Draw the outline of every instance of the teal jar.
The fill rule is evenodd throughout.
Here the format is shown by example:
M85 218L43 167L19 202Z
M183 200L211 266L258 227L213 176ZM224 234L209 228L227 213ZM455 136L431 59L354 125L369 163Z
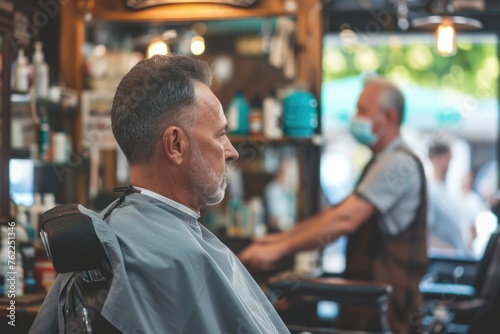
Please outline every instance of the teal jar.
M310 93L306 91L296 90L288 94L283 101L283 126L285 135L291 137L311 137L318 126L318 113L317 109L318 103L314 96Z
M228 126L228 131L230 134L239 135L245 136L249 134L249 113L250 109L249 104L242 91L238 90L233 98L229 104L226 115Z

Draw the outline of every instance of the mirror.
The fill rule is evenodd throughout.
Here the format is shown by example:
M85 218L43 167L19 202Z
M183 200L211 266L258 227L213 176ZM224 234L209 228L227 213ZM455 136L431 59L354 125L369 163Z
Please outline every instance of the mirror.
M285 71L284 52L289 44L293 50L293 28L278 34L280 25L294 26L294 21L285 17L262 18L207 21L176 22L121 22L98 20L91 23L87 26L84 54L84 75L85 91L82 97L82 133L84 138L93 138L89 134L93 128L103 137L90 154L89 200L101 189L110 189L117 183L126 182L125 170L114 160L123 161L121 154L114 158L108 153L101 154L103 150L114 150L116 143L108 144L114 142L110 127L109 114L115 90L123 76L140 60L155 53L175 53L202 59L210 63L215 73L211 88L226 110L237 90L243 91L247 101L251 104L258 104L275 89L293 81L293 75ZM116 173L105 169L115 165L118 167L117 180L109 180L108 176ZM280 47L271 48L273 37L281 42ZM294 58L290 57L291 64L290 68L294 68Z
M267 96L274 87L292 82L294 78L294 64L287 64L285 51L289 43L293 47L293 34L294 20L284 17L246 19L187 22L123 22L95 21L87 27L87 38L84 50L85 56L85 81L86 89L95 90L114 90L122 76L139 60L154 53L170 52L200 58L212 64L215 76L212 89L225 108L238 88L243 89L249 101ZM273 47L272 38L281 38L282 48ZM289 30L278 28L285 25L287 21ZM290 61L294 61L290 56Z
M237 90L242 90L247 101L251 107L261 108L262 101L275 90L290 84L295 80L295 50L294 21L286 17L271 17L246 19L187 22L122 22L96 21L88 25L84 53L86 91L83 96L82 123L84 130L100 117L109 117L112 97L119 82L132 66L140 60L155 53L165 54L170 52L203 59L211 64L214 74L212 89L226 111ZM219 205L207 209L202 216L206 226L217 232L221 231L233 236L248 236L266 232L258 229L256 221L265 221L268 230L284 230L292 227L297 218L298 179L298 162L303 152L290 142L269 144L271 140L261 137L262 141L241 137L232 143L240 153L240 160L233 165L224 201ZM106 185L127 184L125 159L119 151L112 162L108 153L114 148L103 139L99 151L90 149L90 167L89 198L92 204L102 192L111 189ZM110 181L104 179L111 174L104 169L116 168L116 178Z

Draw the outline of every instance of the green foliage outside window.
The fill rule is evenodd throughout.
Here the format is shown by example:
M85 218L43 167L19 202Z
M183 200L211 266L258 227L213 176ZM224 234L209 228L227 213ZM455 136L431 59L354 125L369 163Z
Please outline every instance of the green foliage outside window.
M499 72L499 64L497 54L497 46L496 42L476 43L473 36L459 39L457 53L451 57L442 57L434 51L434 45L430 43L392 43L389 36L389 43L376 45L364 45L355 43L339 46L326 45L323 49L323 81L326 82L342 78L356 76L360 73L373 72L391 79L408 81L428 88L447 88L473 96L479 99L492 98L497 96L497 84Z

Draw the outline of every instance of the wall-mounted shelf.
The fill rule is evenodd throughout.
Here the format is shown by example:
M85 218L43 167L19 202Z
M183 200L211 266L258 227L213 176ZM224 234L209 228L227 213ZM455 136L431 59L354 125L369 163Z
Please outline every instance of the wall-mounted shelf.
M317 146L321 145L321 136L307 137L292 137L270 138L263 136L245 136L227 135L233 146L240 146L246 144L253 146L264 145L268 146L269 145L273 146L290 145L298 146L300 145Z
M78 110L78 106L67 106L61 101L54 101L50 99L46 98L36 98L36 107L44 107L50 110L64 109L65 111L74 112ZM32 98L31 94L27 93L13 93L9 96L13 107L18 106L30 105L32 102Z
M121 0L111 0L104 2L96 1L91 10L95 22L89 26L85 21L83 13L76 4L61 6L60 15L61 34L60 38L61 52L60 63L61 77L67 86L82 92L86 83L81 70L84 66L85 58L82 53L82 47L91 35L84 33L97 23L104 24L131 24L136 26L140 21L175 25L206 21L206 23L224 21L224 24L233 22L248 30L248 26L242 26L241 18L256 20L261 34L263 17L267 19L286 17L293 19L296 24L295 45L300 46L295 49L296 72L293 81L305 83L315 96L319 96L321 80L321 68L322 12L315 10L320 0L306 0L286 2L274 0L260 0L250 7L246 9L223 6L214 12L212 4L174 4L159 6L138 11L130 11ZM247 167L251 164L256 164L254 157L265 154L267 148L288 151L290 146L296 146L298 153L298 160L304 165L303 172L308 174L307 184L301 186L303 193L299 200L303 216L307 216L316 211L316 207L319 182L317 176L320 146L318 142L310 138L287 138L273 139L258 137L242 137L230 136L231 141L240 154L239 162ZM234 94L234 90L239 86L246 90L249 99L266 96L275 85L288 84L291 80L284 77L282 70L269 66L263 67L263 61L255 57L238 57L233 57L235 79L231 84L221 81L212 88L224 107ZM103 189L111 189L116 183L113 162L104 165ZM77 201L83 203L88 199L88 182L79 174ZM84 141L81 121L75 120L74 142L79 143ZM213 60L219 51L214 50L213 55L207 54L211 51L207 49L205 56L209 60ZM83 98L81 115L87 110ZM290 3L295 6L290 10ZM307 48L299 47L307 44ZM108 150L109 156L113 153ZM309 24L314 21L314 25Z

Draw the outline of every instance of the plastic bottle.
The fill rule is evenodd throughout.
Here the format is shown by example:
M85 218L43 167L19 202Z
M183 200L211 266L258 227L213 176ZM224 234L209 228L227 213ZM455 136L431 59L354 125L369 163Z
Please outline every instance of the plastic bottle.
M39 141L40 159L44 160L45 161L49 161L50 139L50 126L46 117L43 113L40 115L39 134Z
M42 50L44 44L38 40L35 44L35 51L33 55L34 77L34 82L35 96L38 98L45 98L48 96L49 82L49 68L48 64L44 61L44 54Z
M250 227L249 236L255 236L260 237L266 235L267 229L265 222L265 210L262 201L261 197L255 196L257 197L252 197L249 201L248 205L249 209L249 229Z
M5 296L8 289L6 289L7 284L6 277L8 270L7 264L8 258L8 242L7 238L8 234L8 227L3 224L0 228L0 296Z
M235 199L231 199L228 204L228 217L227 221L226 234L229 236L239 236L241 232L239 222L238 211L239 213L241 207L241 203L239 200Z
M20 252L20 248L18 245L17 249L18 248L16 252L16 263L15 267L16 273L16 296L20 296L24 295L25 289L24 273L23 260Z
M34 233L32 225L29 222L24 207L20 206L18 208L16 236L18 245L16 260L18 264L22 264L22 271L18 269L18 295L25 292L27 293L35 291L36 286L35 273L35 249L33 244L34 238ZM23 283L24 287L21 287L21 283Z
M43 212L44 208L42 202L42 197L40 193L35 193L34 196L34 200L33 204L29 209L30 220L33 227L34 232L35 236L35 240L40 239L39 236L39 230L40 216Z
M42 213L46 211L51 209L56 206L55 197L56 196L52 193L45 193L43 196L43 209Z
M30 238L28 230L28 221L26 212L24 211L24 207L20 206L19 206L17 210L17 224L18 228L16 231L16 238L20 241L28 241L31 239Z
M228 130L229 133L233 134L246 136L249 132L249 106L248 102L245 97L242 90L238 90L229 105L227 114Z
M35 272L37 285L37 289L42 290L48 292L53 284L56 277L56 273L52 264L50 260L47 256L46 252L39 252L36 254L35 265Z
M18 55L14 76L14 91L18 93L27 93L29 90L29 71L28 60L24 53L24 49L20 49Z
M72 139L71 135L70 135L66 132L65 131L66 136L65 145L65 151L66 161L67 159L68 161L72 154Z
M318 125L317 101L313 94L307 91L298 89L290 92L283 98L283 118L284 134L290 137L312 137Z
M35 231L33 227L33 226L28 218L26 208L23 206L18 206L17 222L23 226L27 235L27 241L33 242L35 238Z
M56 163L64 163L67 159L67 146L66 142L67 138L66 133L62 132L55 132L53 135L53 162Z
M258 97L256 97L252 102L250 111L249 120L249 132L251 136L257 136L262 135L262 100Z
M281 138L283 135L283 131L281 123L282 111L282 105L280 100L276 97L275 92L265 98L263 102L263 133L265 137L272 138Z
M16 79L15 79L17 64L17 59L13 61L11 65L10 80L10 86L12 91L15 92Z

